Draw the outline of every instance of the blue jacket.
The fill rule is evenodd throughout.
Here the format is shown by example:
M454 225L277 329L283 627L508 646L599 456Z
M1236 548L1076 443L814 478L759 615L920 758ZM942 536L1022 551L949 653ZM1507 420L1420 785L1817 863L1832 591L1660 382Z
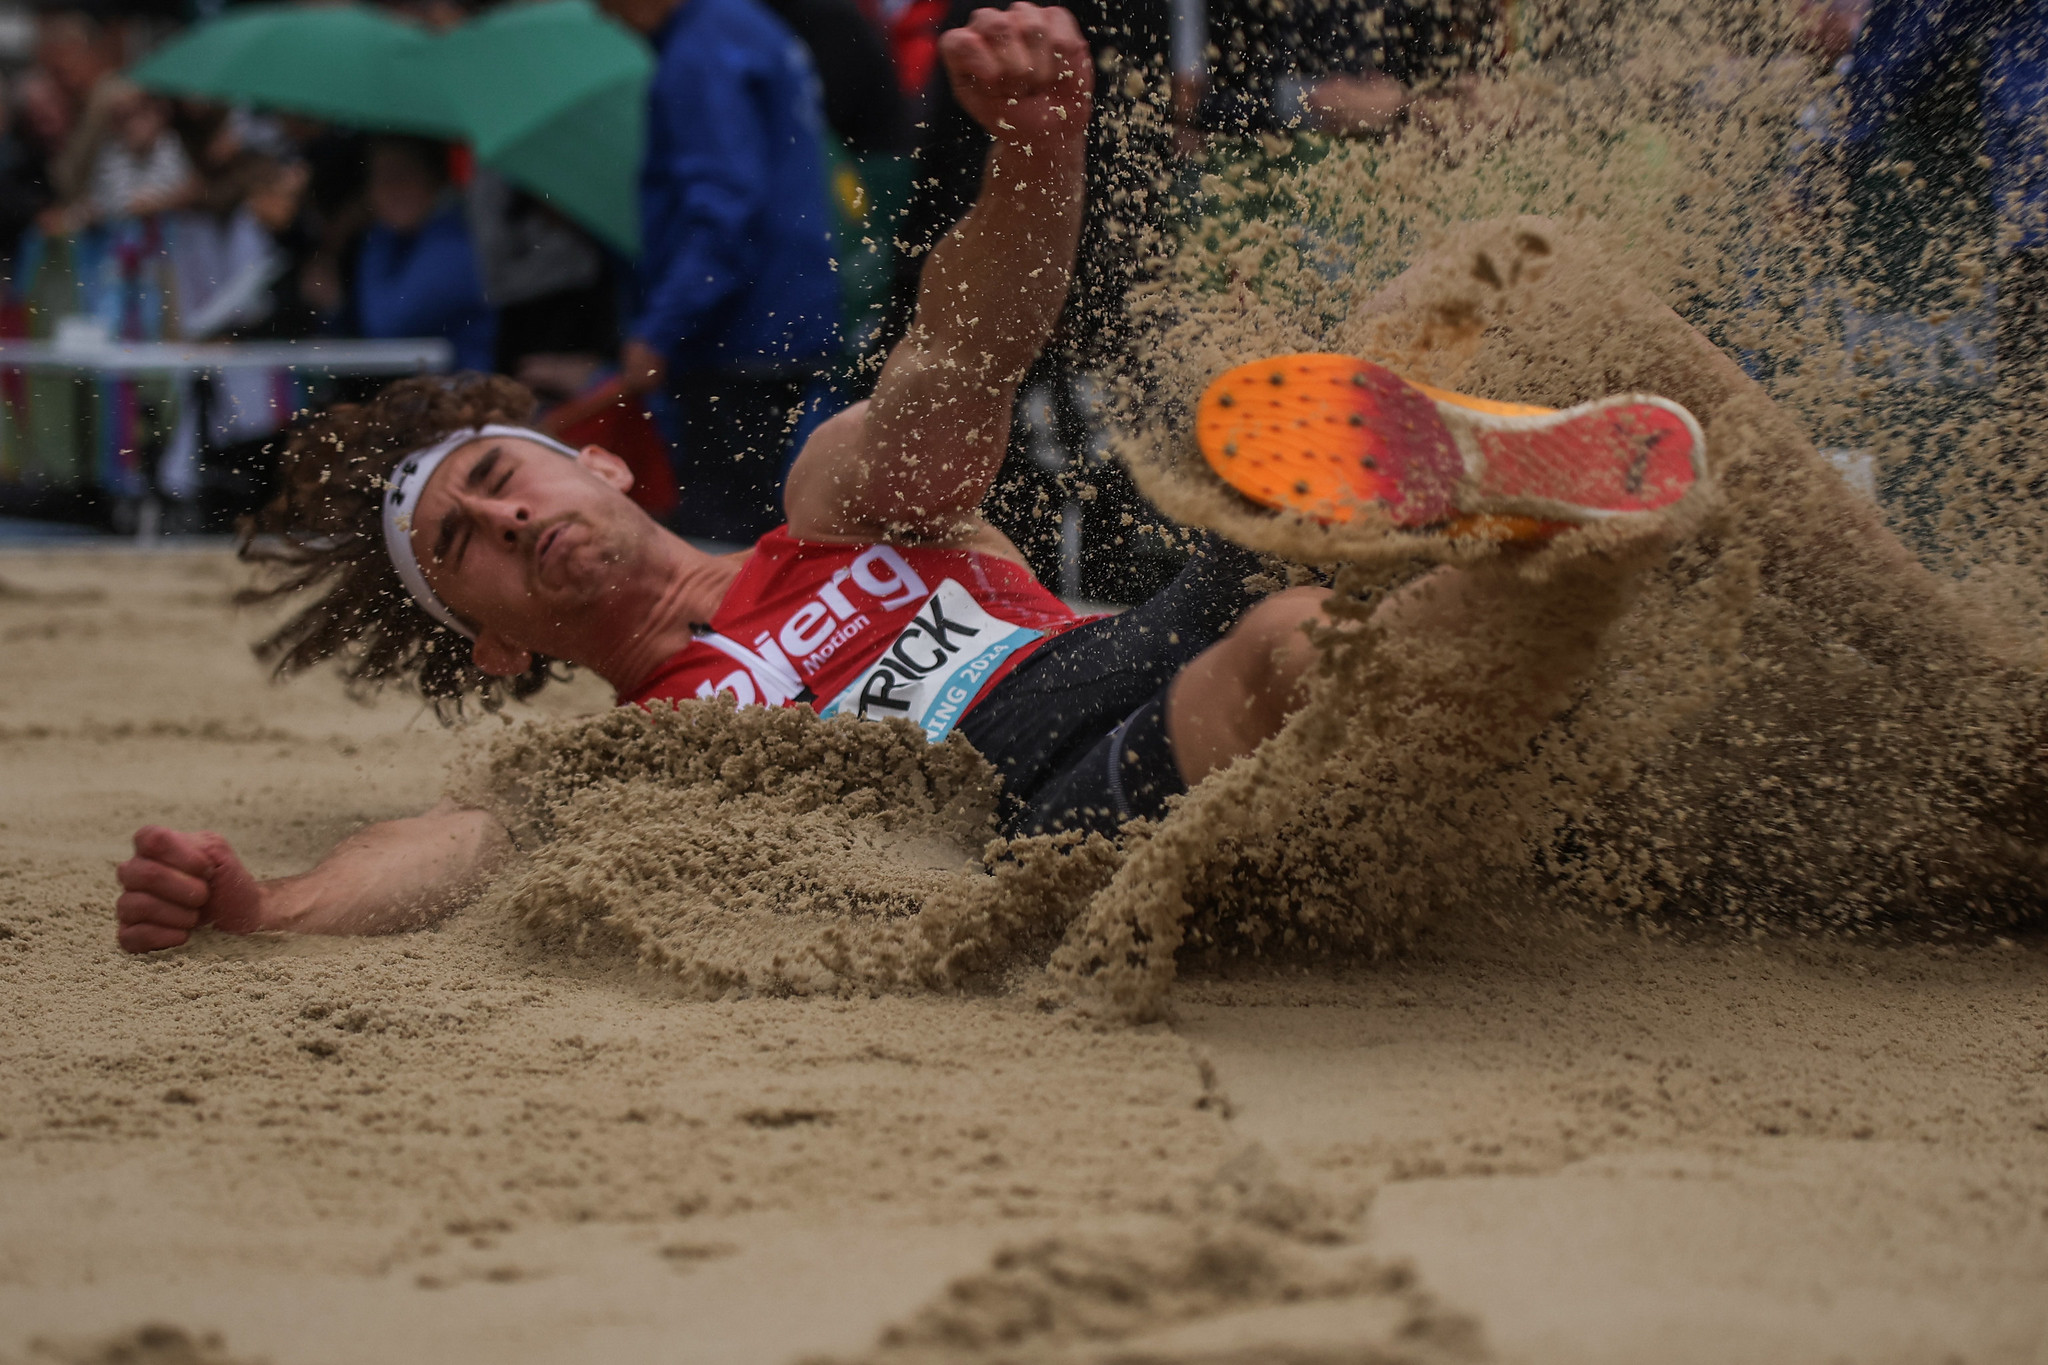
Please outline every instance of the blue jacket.
M1879 133L1886 119L1921 94L1938 74L1962 60L1973 40L1982 34L1985 40L1980 102L1995 195L2001 219L2021 230L2017 245L2030 248L2048 245L2048 152L2048 0L1877 0L1856 46L1848 82L1852 141L1865 142Z
M651 37L659 56L650 88L647 142L640 183L643 302L630 333L668 356L672 371L759 371L820 362L836 350L840 289L832 264L833 230L823 155L820 92L808 55L795 37L754 0L686 0Z
M485 301L477 263L460 204L450 202L414 234L404 235L378 223L366 232L358 254L354 301L360 333L369 338L442 336L454 344L456 368L489 372L494 366L497 315Z

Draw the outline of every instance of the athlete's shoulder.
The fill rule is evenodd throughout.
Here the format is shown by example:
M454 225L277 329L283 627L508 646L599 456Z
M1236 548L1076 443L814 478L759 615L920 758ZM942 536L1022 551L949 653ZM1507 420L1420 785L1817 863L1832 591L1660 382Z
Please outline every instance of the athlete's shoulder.
M786 524L770 530L756 541L719 608L722 615L730 608L743 609L775 591L777 585L794 576L798 577L817 572L821 566L835 566L868 547L866 542L803 539L793 534Z

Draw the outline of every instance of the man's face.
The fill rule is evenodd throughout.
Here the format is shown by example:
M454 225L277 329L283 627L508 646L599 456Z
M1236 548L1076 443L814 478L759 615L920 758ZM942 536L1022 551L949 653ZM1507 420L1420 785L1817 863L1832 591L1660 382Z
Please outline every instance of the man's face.
M72 126L71 112L56 81L43 72L33 70L24 77L19 89L18 99L24 123L45 148L59 148L69 136Z
M598 0L599 7L625 25L643 34L650 34L657 29L672 11L679 7L683 0Z
M111 67L106 41L85 22L74 16L59 13L45 18L38 27L37 62L72 99L82 99Z
M406 152L386 147L374 148L370 157L367 196L372 216L380 224L404 236L420 230L433 216L442 186L438 180Z
M149 154L168 127L168 111L162 102L138 92L120 109L118 119L120 139L131 153L139 157Z
M418 501L411 533L413 546L429 586L480 637L479 662L485 665L490 642L573 660L593 626L593 615L614 604L658 528L625 494L632 481L622 462L604 451L590 450L577 460L526 439L486 437L459 448L436 469Z

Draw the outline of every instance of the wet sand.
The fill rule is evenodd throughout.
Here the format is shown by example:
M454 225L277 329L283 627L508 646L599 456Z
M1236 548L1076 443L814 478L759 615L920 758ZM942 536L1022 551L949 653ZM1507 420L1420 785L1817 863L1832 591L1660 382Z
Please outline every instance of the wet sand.
M481 909L422 934L357 941L202 936L190 949L134 960L113 947L110 870L137 822L220 829L266 874L298 869L348 829L431 802L461 744L399 696L360 707L323 678L275 689L243 650L259 623L225 605L237 572L221 552L0 552L0 834L0 1359L313 1362L951 1360L2043 1361L2048 1341L2048 945L2038 937L1900 946L1434 924L1413 951L1371 966L1182 974L1163 1025L1105 1026L1053 1008L1028 978L994 994L704 1000L615 957L569 956ZM603 706L603 691L586 683L543 695L551 715Z

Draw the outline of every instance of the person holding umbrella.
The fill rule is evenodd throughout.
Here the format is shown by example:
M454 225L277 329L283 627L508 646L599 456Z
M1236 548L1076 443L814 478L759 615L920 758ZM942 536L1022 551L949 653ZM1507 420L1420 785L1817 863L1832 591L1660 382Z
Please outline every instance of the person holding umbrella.
M357 253L353 304L357 330L367 338L442 336L453 345L457 369L487 371L493 365L497 319L484 294L478 264L460 203L450 184L443 145L423 138L384 136L371 142L367 191L371 222Z
M833 221L827 195L817 78L802 44L755 0L601 0L604 10L647 37L656 50L640 183L642 303L622 349L622 371L629 391L648 392L666 384L671 404L676 471L684 496L674 529L687 535L748 544L781 521L781 483L788 457L800 447L836 346L840 291L832 260Z

